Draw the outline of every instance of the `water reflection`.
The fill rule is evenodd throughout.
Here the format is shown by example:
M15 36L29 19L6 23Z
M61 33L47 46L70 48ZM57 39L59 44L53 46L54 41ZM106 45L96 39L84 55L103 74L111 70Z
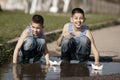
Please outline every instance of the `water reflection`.
M102 70L98 70L92 69L90 75L93 76L101 76L102 74Z
M61 64L61 69L60 76L63 77L82 77L89 76L89 70L86 64Z
M23 65L13 65L13 76L14 80L32 80L45 79L46 75L46 74L48 70L47 69L49 68L44 67L43 69L40 64L25 64Z
M120 73L120 63L112 62L106 62L102 63L104 66L102 70L95 70L91 68L90 64L86 64L74 63L63 63L59 66L49 66L49 67L39 63L29 64L25 64L11 65L13 66L8 65L8 69L7 67L6 71L1 73L1 80L59 80L63 78L72 77L85 77L96 76L107 75L111 74ZM12 75L11 71L12 69L13 73Z
M64 77L80 77L89 76L89 67L88 69L87 65L83 64L67 64L69 63L64 64L64 63L59 66L52 66L46 67L45 65L41 65L37 63L35 64L27 64L17 65L13 65L13 76L14 80L40 80L38 79L46 80L50 79L51 80L56 79L56 80L61 78Z

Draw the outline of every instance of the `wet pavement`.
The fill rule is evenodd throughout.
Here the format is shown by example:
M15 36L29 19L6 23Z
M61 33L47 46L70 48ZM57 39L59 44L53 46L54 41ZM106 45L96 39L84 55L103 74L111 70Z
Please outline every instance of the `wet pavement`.
M100 52L100 55L103 56L110 56L114 59L120 59L120 44L119 46L120 42L120 34L119 36L120 29L120 25L116 25L118 26L111 26L111 27L98 30L96 30L92 32L95 40L96 44L97 47Z

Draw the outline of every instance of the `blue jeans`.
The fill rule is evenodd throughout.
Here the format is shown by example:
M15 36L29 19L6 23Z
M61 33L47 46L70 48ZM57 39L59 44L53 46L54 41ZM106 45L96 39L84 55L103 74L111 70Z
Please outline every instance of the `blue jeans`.
M45 44L45 39L41 38L40 38L29 36L30 37L26 37L23 44L21 48L22 56L22 61L20 62L25 63L29 63L29 61L32 57L33 58L33 62L35 62L39 60L43 54L44 50L45 46L44 48Z
M74 60L79 60L81 62L88 61L89 59L89 58L91 51L91 43L88 37L84 36L80 36L82 37L77 37L77 40L74 38L69 39L64 37L62 38L61 51L61 59L64 60L69 60L67 61Z

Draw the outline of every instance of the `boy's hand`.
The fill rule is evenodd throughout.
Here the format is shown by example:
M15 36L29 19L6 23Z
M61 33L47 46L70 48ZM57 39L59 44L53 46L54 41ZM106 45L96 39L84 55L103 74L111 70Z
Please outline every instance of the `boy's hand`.
M46 62L46 66L48 66L49 68L50 64L49 62L48 62Z
M72 38L72 35L68 32L67 32L63 34L64 37L70 39Z
M102 66L101 65L99 62L95 62L94 65L98 66Z

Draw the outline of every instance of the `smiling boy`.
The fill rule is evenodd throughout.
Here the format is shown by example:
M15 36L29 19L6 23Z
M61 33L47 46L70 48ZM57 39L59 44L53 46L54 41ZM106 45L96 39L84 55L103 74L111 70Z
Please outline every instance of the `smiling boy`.
M78 60L80 62L85 62L89 60L89 58L91 51L91 49L93 53L95 58L95 62L94 64L99 66L100 65L99 60L99 53L95 45L95 43L92 35L90 31L88 26L84 25L85 20L86 20L84 12L81 8L74 8L72 11L71 15L72 13L72 15L70 19L70 23L65 24L61 35L58 39L57 42L58 46L61 46L61 58L63 61Z

